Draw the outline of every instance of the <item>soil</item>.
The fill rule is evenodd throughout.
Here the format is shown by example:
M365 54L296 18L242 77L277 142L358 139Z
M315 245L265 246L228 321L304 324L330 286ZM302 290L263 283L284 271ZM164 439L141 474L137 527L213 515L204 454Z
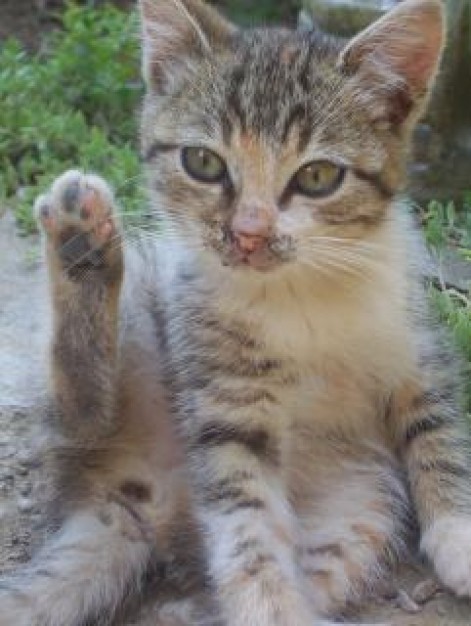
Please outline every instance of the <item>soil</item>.
M62 0L1 0L0 39L0 44L9 37L16 37L30 50L38 49L44 40L44 35L53 28L57 28L60 24L58 15L66 3ZM127 8L135 5L135 0L114 0L113 4L123 8ZM95 5L101 4L100 0L95 0Z
M38 50L44 41L44 35L50 30L60 26L60 20L58 16L65 4L65 0L1 0L0 43L8 37L13 36L17 38L30 50ZM214 0L215 5L230 15L231 9L238 8L240 12L250 14L252 4L252 0L238 0L234 2L230 0ZM277 7L277 18L294 24L296 18L296 5L288 0L284 0L282 8ZM136 0L89 0L89 4L96 6L108 2L121 8L128 9L136 7ZM77 3L86 4L85 0L77 0Z
M27 48L32 49L38 48L46 32L59 24L54 12L64 4L59 0L50 1L44 0L2 0L0 27L0 43L10 37L14 37L20 40Z
M23 239L17 236L13 216L7 211L0 219L0 556L0 573L6 573L26 562L43 539L43 511L50 487L39 450L42 446L41 415L46 376L47 348L49 336L49 313L46 278L39 238ZM431 573L417 563L405 567L388 583L383 597L375 599L356 617L359 622L389 624L393 626L469 626L471 622L471 603L458 601L434 585ZM149 606L138 621L132 621L133 626L149 625Z

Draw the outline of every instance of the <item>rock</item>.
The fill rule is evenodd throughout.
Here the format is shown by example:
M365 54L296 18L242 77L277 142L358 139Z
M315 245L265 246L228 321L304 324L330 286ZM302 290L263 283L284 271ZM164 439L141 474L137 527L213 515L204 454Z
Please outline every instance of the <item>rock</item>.
M399 589L396 601L399 608L407 613L413 614L418 613L421 611L420 607L411 597L405 590Z
M24 514L32 512L35 503L30 499L25 497L21 497L23 498L20 498L17 504L18 508L19 511Z
M32 485L29 483L24 483L20 488L20 492L21 496L26 497L30 495L32 491Z
M456 287L459 291L471 291L471 262L465 259L452 249L446 249L441 255L439 262L440 277L445 284Z
M414 601L420 605L422 605L428 602L443 590L440 585L435 579L428 579L423 581L422 581L415 586L412 592L411 596Z
M31 266L28 260L32 249L39 247L39 240L35 238L20 238L16 236L16 228L13 215L8 211L0 219L0 394L2 407L8 407L15 412L14 419L23 422L24 418L23 408L34 404L37 397L44 392L50 319L46 277L44 267ZM0 458L4 457L4 451L0 446Z
M28 466L26 465L20 465L18 468L18 472L21 476L25 476L28 475L29 471L30 471Z

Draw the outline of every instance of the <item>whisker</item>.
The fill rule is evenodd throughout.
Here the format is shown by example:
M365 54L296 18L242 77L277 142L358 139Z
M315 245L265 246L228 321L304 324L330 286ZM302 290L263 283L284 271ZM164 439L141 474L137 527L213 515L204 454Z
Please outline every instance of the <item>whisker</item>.
M321 263L315 263L307 259L301 259L300 263L307 266L316 271L324 274L329 277L330 280L340 279L341 275L350 275L359 278L363 281L372 282L372 278L369 274L347 264L341 264L325 260Z

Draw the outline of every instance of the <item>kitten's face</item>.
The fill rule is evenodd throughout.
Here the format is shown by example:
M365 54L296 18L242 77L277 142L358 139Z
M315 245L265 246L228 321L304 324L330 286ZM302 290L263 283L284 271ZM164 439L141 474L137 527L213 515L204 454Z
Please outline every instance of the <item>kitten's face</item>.
M281 30L238 32L219 20L207 27L212 33L185 31L189 39L169 60L171 74L165 74L160 63L151 65L146 77L150 87L144 112L143 143L156 205L162 208L170 222L170 229L201 253L216 255L224 265L259 271L273 270L287 263L297 263L327 271L353 259L355 250L366 250L366 242L382 225L389 212L392 198L401 184L404 155L413 122L427 85L415 87L382 68L378 77L371 62L362 73L353 68L359 48L369 43L355 43L341 55L343 47L318 33L302 34ZM198 24L217 17L193 0L188 0L182 5L197 12ZM166 27L188 29L179 16ZM438 42L434 60L428 73L433 73L440 46ZM172 18L167 5L159 20ZM412 0L416 3L434 5L433 0ZM159 15L159 0L150 6ZM147 54L152 54L152 29Z

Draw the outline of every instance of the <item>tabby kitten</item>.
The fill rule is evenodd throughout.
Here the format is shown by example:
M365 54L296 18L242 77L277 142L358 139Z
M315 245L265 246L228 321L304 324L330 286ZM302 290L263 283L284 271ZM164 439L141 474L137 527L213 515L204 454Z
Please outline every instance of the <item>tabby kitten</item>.
M37 206L46 233L55 319L52 364L56 425L64 437L65 489L61 498L62 528L17 582L9 583L1 599L0 624L70 626L97 621L110 624L124 595L140 582L152 563L164 561L185 572L183 594L197 593L206 583L190 572L199 551L223 623L229 626L303 626L336 617L373 590L393 560L401 556L412 521L420 527L422 549L445 584L460 595L471 595L471 471L468 436L459 405L458 379L446 341L430 320L421 284L421 247L398 196L403 184L406 155L414 125L422 113L437 70L443 43L443 14L439 0L407 0L346 45L317 32L299 33L283 29L239 31L198 0L142 0L143 68L147 86L142 123L142 143L153 210L164 223L161 236L147 237L124 259L125 285L121 294L122 246L111 194L101 179L76 172L64 174ZM192 610L181 619L194 624L199 618Z

